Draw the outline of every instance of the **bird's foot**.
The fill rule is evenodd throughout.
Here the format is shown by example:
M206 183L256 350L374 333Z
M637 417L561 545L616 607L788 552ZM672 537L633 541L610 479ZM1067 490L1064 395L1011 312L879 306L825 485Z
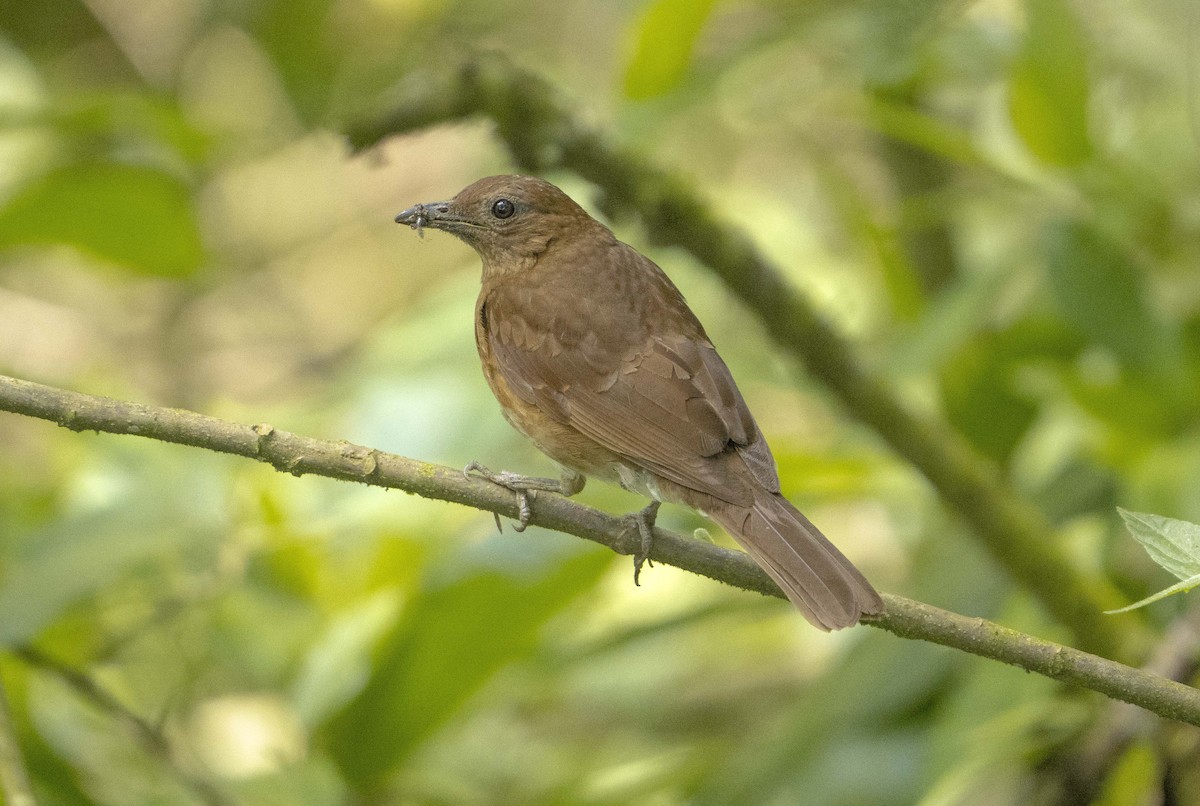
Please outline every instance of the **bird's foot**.
M474 474L513 492L518 496L518 519L514 527L514 531L521 532L528 526L531 516L530 500L540 491L553 492L568 497L580 491L583 487L586 479L582 474L566 471L561 479L525 476L508 471L493 471L476 461L472 461L464 469L464 475L469 478ZM502 532L499 514L494 513L498 530Z
M626 516L637 530L640 541L640 547L634 555L634 586L640 586L640 573L643 565L648 564L653 567L649 557L653 544L653 532L658 510L661 505L660 501L652 501L649 505L635 513Z

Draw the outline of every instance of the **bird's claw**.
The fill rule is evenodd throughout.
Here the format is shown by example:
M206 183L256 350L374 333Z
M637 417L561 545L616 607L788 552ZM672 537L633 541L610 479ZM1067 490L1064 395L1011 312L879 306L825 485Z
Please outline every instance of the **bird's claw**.
M472 462L462 469L462 474L469 478L474 474L516 494L517 500L517 521L511 528L517 531L524 531L529 524L529 519L533 517L533 511L529 509L529 502L542 488L546 491L566 495L577 492L583 486L582 476L578 476L577 481L570 483L553 479L541 479L535 476L526 476L507 470L492 470L477 462ZM500 516L493 513L496 517L496 526L500 531Z
M528 497L535 492L521 485L525 478L508 471L494 472L477 461L473 461L466 465L463 471L465 477L470 478L474 474L511 491L517 495L518 501L518 518L513 527L516 532L523 532L527 527L531 517L531 510ZM499 513L493 513L498 531L502 533L503 529Z
M629 516L638 532L640 543L639 549L634 555L634 586L640 586L640 573L643 565L649 564L652 568L652 563L649 557L653 544L653 530L658 510L661 505L660 501L653 501L643 509Z
M530 497L537 493L533 490L517 490L518 502L518 521L513 525L514 531L519 533L525 530L531 518L531 511L529 501Z

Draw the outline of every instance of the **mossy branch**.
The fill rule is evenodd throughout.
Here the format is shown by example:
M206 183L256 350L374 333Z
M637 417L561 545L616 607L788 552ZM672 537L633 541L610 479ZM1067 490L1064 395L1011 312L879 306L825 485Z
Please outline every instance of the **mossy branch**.
M736 226L730 224L685 179L653 165L637 153L611 143L598 128L585 124L544 78L516 67L499 54L488 54L457 67L410 76L380 114L349 123L344 129L354 149L367 148L390 136L473 116L489 117L520 168L535 174L557 169L572 171L602 190L602 206L609 215L638 217L653 242L680 247L710 268L759 316L774 341L802 360L810 372L841 400L849 412L870 427L928 478L943 498L973 529L994 558L1088 649L1117 656L1129 650L1127 639L1138 621L1106 619L1101 612L1119 606L1119 598L1104 579L1084 576L1057 548L1052 528L1039 511L1019 497L1004 481L996 468L948 426L917 414L863 367L850 344L783 276Z
M429 498L455 502L513 518L517 513L516 497L506 489L451 469L344 442L324 441L276 429L268 425L242 425L184 410L157 407L69 391L0 375L0 410L44 419L70 429L139 436L254 459L295 475L311 474L409 492ZM1200 691L1177 682L1082 651L1042 640L981 619L963 616L894 595L884 594L886 612L868 620L870 625L902 637L925 640L1009 664L1131 703L1164 717L1200 726ZM780 590L746 555L657 528L650 558L749 591L782 597ZM641 542L625 520L553 495L540 495L531 503L533 524L596 541L622 554L633 555Z

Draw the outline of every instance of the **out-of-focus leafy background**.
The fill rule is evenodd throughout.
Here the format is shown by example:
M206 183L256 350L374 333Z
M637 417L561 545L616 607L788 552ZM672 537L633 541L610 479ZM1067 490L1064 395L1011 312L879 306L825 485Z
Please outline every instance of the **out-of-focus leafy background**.
M394 84L422 82L473 52L498 53L548 78L618 141L690 180L860 346L863 359L913 405L959 431L1052 519L1061 545L1078 567L1107 575L1132 601L1170 582L1122 530L1114 506L1200 521L1200 105L1195 5L1164 0L918 2L375 0L21 0L0 4L0 372L46 383L348 440L458 467L470 461L542 474L553 468L504 424L477 368L470 321L479 268L471 250L439 233L420 239L390 221L402 206L448 197L475 178L514 167L484 121L434 128L352 157L337 133ZM819 635L784 605L657 566L634 589L627 558L542 529L497 535L490 515L135 438L78 434L10 414L0 420L0 676L36 793L43 803L856 804L1069 802L1073 758L1114 714L1106 701L997 664L866 629ZM920 477L765 339L758 323L703 267L626 226L618 234L648 251L679 283L732 367L775 450L788 493L881 587L1052 638L1067 637L977 544ZM1104 804L1200 803L1200 737L1152 718L1102 759L1095 797ZM1156 635L1190 606L1178 596L1141 613ZM582 500L618 512L642 502L595 483ZM686 531L706 524L697 515L666 508L662 523ZM567 173L548 177L590 206L590 186Z

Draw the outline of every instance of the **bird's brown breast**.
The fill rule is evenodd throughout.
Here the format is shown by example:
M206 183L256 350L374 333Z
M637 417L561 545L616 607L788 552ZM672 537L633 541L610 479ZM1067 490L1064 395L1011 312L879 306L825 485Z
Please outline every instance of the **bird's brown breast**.
M533 269L518 273L486 271L477 311L476 336L484 371L509 420L555 460L587 474L618 481L628 488L658 497L658 490L673 487L700 492L730 503L748 504L756 486L775 492L779 486L772 456L729 373L675 287L654 263L609 236L573 250L569 243L547 253Z
M508 422L532 441L538 449L560 464L589 476L619 483L618 465L623 461L619 455L580 433L570 422L566 411L549 412L530 400L527 392L523 395L514 390L498 363L492 345L492 328L503 328L511 333L513 325L511 314L500 305L489 306L489 298L495 296L495 289L484 285L476 305L475 330L476 342L484 375ZM517 326L523 330L525 325L520 321Z

